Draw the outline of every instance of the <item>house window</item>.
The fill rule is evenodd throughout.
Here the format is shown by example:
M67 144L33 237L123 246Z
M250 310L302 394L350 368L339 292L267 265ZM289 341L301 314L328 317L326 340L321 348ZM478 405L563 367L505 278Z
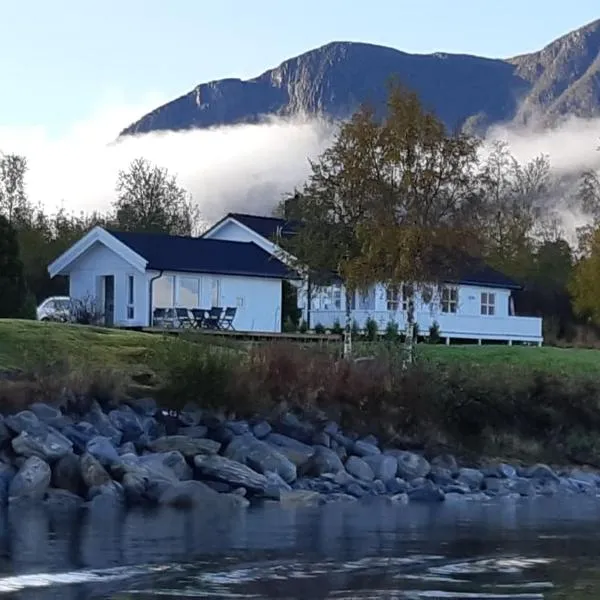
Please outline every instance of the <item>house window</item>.
M402 284L402 309L405 313L408 309L409 302L413 294L413 289L411 285L407 284Z
M177 307L188 308L199 308L200 280L196 278L184 277L178 277Z
M342 302L342 289L340 285L335 285L332 290L332 303L335 310L341 310Z
M221 281L218 279L212 279L212 294L211 301L213 307L220 307L221 297Z
M128 289L127 312L127 319L130 320L134 319L135 312L134 305L134 285L135 283L134 276L130 275L128 277Z
M427 285L423 287L421 294L422 300L424 304L429 304L432 302L433 298L433 290L431 286Z
M386 292L387 308L388 311L397 311L399 307L399 291L398 286L394 285L389 285Z
M458 295L458 289L454 287L445 287L442 289L441 304L441 309L443 313L457 313Z
M174 280L173 276L163 276L153 281L153 306L159 308L172 308L174 305Z
M487 292L481 292L481 314L491 316L495 315L495 293Z

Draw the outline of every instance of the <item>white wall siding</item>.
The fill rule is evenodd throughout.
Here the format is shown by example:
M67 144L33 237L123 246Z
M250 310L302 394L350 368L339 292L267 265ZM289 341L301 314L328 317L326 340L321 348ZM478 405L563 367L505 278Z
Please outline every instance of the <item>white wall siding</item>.
M228 307L238 307L234 323L237 331L281 332L282 293L281 280L268 278L192 273L164 272L161 277L153 282L153 308L169 308L174 306L209 309L213 306ZM193 280L198 281L196 298L189 292L190 288L196 289L196 285L182 289L181 280L185 280L188 285ZM170 298L164 292L169 286L161 285L167 279L173 282ZM159 272L148 272L148 279L157 276Z
M103 277L114 275L114 324L126 326L144 326L148 321L148 287L145 273L141 273L107 247L98 243L92 246L70 267L69 280L69 294L71 298L78 300L94 299L99 309L103 311ZM128 278L131 274L134 278L134 319L127 319L128 287Z

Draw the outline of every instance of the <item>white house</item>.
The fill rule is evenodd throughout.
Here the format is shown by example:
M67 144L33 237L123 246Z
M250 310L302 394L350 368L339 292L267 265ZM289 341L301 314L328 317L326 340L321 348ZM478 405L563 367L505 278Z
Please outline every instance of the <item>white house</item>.
M218 239L183 237L146 233L114 232L96 226L47 267L51 278L60 275L69 277L69 296L76 300L92 299L108 324L127 327L144 327L152 324L155 308L209 309L213 307L236 307L234 326L237 331L281 332L282 280L298 277L261 244L249 239Z
M415 316L420 332L427 334L434 321L438 324L441 336L449 343L452 339L462 340L520 342L542 344L542 318L516 316L512 292L521 289L519 285L490 267L480 266L466 270L459 279L434 286L420 286L415 297ZM253 242L272 255L283 258L276 240L294 235L294 226L283 219L236 213L230 213L203 234L204 239ZM369 318L376 321L381 331L391 322L397 323L400 329L405 328L407 301L405 286L390 287L379 283L365 292L357 292L351 299L352 317L362 329ZM310 327L320 324L326 327L345 322L346 294L342 283L310 290L304 282L298 284L298 306Z

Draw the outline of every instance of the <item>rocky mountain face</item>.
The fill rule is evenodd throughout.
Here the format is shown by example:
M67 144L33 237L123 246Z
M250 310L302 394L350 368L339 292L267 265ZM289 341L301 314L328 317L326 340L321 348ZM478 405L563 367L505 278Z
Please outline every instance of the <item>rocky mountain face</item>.
M540 51L506 60L495 60L473 56L438 53L429 55L412 55L391 48L362 43L334 42L291 59L253 79L247 80L227 79L201 84L190 92L154 110L123 130L120 135L258 122L268 116L316 115L333 119L345 119L363 103L368 102L378 110L384 109L388 83L394 79L418 93L425 106L433 111L452 129L459 127L471 131L481 131L494 123L514 121L524 123L535 120L548 125L567 115L591 117L600 115L600 19L556 40Z

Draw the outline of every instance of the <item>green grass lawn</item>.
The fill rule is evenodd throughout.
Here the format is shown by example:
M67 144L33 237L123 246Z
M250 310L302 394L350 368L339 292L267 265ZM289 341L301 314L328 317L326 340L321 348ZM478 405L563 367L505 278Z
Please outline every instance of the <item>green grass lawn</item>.
M149 355L157 345L164 341L161 335L96 327L18 320L0 320L0 368L23 368L28 362L58 359L67 357L87 363L111 367L145 365ZM457 362L479 366L500 364L522 368L570 374L600 374L600 351L589 349L566 349L562 348L497 345L435 345L419 344L417 348L417 355L427 360L442 363ZM187 344L201 340L212 345L228 348L247 348L246 343L189 333L181 343ZM358 355L369 355L376 351L380 344L357 343L356 348Z

